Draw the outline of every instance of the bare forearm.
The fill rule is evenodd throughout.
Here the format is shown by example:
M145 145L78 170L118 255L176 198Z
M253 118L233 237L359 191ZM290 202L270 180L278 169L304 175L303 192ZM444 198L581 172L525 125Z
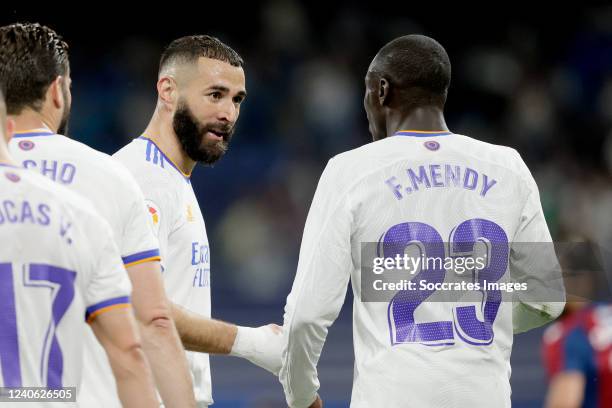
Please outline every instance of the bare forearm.
M282 328L273 324L255 328L238 326L200 316L172 303L172 315L184 346L189 351L229 355L244 358L278 376L281 364Z
M237 328L235 325L216 320L211 319L201 316L175 304L172 304L172 315L181 340L186 350L214 354L229 354L236 338Z
M157 387L166 408L185 407L195 407L195 401L192 381L185 354L175 327L171 319L161 318L144 325L140 325L143 341L143 349L150 364Z
M159 262L148 262L128 267L128 272L133 284L132 300L142 335L142 345L150 364L157 387L165 406L169 408L195 407L195 399L193 391L193 386L186 357L171 315L170 303L165 293Z
M107 311L98 316L91 322L91 326L98 340L105 350L116 381L118 394L123 406L142 408L159 406L150 366L144 355L136 322L130 309L124 308L119 308Z
M115 355L116 358L111 357L111 366L116 379L118 392L119 397L123 406L142 408L158 407L159 403L155 394L150 369L147 363L143 352L140 347L135 347Z
M556 375L551 382L549 388L545 406L547 408L577 408L581 407L584 400L584 396L586 380L584 375L580 372L577 371L563 372Z

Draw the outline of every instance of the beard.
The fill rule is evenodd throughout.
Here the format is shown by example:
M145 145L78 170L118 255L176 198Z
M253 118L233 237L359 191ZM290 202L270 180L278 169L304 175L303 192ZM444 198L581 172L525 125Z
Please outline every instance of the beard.
M232 125L220 123L202 123L196 119L184 100L178 103L177 109L173 117L173 129L179 140L185 153L194 161L210 166L217 162L226 152L234 131L234 127ZM206 137L207 132L211 132L223 138L222 140L207 140Z

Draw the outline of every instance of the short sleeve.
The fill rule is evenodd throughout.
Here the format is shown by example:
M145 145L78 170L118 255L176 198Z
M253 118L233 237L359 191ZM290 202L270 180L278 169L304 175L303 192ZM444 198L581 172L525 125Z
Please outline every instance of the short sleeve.
M113 309L129 307L130 299L131 285L117 247L114 242L110 227L105 220L92 216L87 224L89 232L90 244L89 251L85 251L85 256L92 256L88 264L90 278L86 286L84 298L86 306L86 319L89 323L100 314Z
M124 218L122 244L121 253L124 265L127 267L150 261L160 261L159 243L154 233L154 229L159 225L159 209L152 203L147 203L142 192L135 181L131 180L127 184L128 190L125 194L128 208ZM128 174L130 180L132 176Z

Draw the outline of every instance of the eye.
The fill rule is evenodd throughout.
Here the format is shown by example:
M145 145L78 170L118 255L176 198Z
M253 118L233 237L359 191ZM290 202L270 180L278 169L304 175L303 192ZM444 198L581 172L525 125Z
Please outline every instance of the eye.
M210 95L213 99L218 100L222 98L222 96L221 92L217 91L213 92Z
M240 96L237 96L233 98L233 102L237 104L241 104L244 100L244 97Z

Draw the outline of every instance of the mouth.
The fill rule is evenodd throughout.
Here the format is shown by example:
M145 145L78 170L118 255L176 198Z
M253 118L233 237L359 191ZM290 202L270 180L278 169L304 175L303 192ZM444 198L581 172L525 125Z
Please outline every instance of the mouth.
M209 140L218 141L225 141L227 138L227 133L218 131L207 131L205 135Z

